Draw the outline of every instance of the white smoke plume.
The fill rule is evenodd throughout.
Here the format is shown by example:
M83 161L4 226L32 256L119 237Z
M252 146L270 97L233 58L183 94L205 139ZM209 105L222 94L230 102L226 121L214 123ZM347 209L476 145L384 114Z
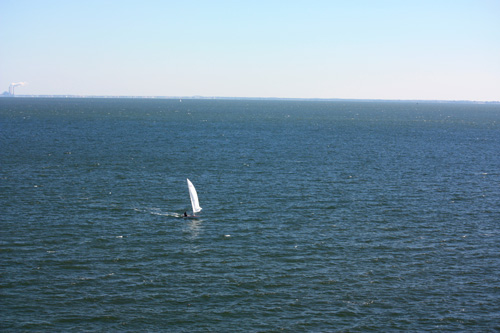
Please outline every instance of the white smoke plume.
M11 96L14 96L15 94L15 87L24 86L28 83L25 82L14 82L16 83L11 83L9 87L9 93L7 93Z

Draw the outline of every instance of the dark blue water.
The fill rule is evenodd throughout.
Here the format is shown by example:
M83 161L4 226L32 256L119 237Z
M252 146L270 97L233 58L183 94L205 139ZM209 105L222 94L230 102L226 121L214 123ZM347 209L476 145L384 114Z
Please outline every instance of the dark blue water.
M500 328L500 104L387 102L212 100L83 99L38 99L4 98L0 100L0 330L5 331L164 331L184 332L213 331L494 331ZM199 220L186 220L178 216L190 208L186 177L196 186L203 211Z

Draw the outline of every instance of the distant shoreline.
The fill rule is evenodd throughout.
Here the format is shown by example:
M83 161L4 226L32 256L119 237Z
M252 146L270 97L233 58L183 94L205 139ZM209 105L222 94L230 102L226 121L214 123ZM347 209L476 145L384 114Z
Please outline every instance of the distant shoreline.
M236 97L204 96L139 96L99 95L20 95L10 96L0 95L0 99L19 98L54 98L75 99L79 98L92 99L90 98L99 99L171 99L186 100L253 100L286 101L313 101L364 102L404 102L427 103L464 103L487 104L500 104L500 101L485 101L463 100L419 100L411 99L407 100L403 99L355 99L333 98L292 98L270 97Z

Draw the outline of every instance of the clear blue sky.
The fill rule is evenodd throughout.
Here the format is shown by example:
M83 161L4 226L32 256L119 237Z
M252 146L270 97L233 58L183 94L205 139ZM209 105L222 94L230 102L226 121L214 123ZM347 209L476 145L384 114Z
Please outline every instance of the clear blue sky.
M24 86L16 88L16 94L172 96L287 97L308 98L413 99L500 101L500 0L315 0L189 1L138 1L0 0L0 93L7 90L11 82L27 82Z

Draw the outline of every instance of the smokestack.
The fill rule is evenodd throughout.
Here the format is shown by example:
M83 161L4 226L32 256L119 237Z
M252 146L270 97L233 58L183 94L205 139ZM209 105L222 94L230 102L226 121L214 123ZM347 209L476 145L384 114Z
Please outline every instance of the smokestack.
M15 83L11 83L9 87L9 94L12 96L16 95L15 94L15 87L19 86L23 86L27 83L25 82L19 82Z

